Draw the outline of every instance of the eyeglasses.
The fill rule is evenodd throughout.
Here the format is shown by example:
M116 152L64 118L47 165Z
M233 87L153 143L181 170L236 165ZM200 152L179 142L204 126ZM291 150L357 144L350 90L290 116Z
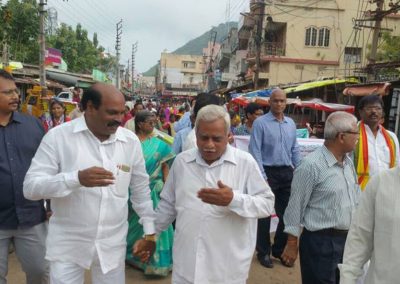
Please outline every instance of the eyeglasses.
M20 95L20 90L17 88L13 89L12 89L1 91L0 92L1 93L7 96L10 96L16 94L16 95Z
M155 122L150 120L149 121L145 121L142 123L148 123L150 125L155 125Z
M345 131L341 133L350 134L359 135L359 132L357 131L358 132L354 131Z
M382 111L382 107L378 106L367 106L369 107L364 107L364 110L369 111L375 110L376 111Z

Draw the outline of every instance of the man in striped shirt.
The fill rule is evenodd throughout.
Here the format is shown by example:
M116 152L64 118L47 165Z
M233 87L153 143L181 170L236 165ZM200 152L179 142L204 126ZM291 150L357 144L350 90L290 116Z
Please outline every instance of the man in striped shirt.
M353 151L358 140L359 136L356 117L346 112L335 112L329 116L325 123L324 145L306 157L295 171L292 186L292 191L287 209L284 215L285 231L288 235L288 241L282 256L282 261L289 265L293 265L299 249L302 280L302 283L339 283L339 271L337 265L342 262L344 247L347 235L358 200L360 193L353 164L347 153ZM301 234L301 226L305 227ZM298 239L300 235L300 241L298 247Z

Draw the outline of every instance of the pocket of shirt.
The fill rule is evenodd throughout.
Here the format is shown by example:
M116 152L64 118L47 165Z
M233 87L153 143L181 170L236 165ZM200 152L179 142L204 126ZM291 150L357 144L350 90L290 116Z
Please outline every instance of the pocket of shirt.
M113 191L116 196L121 197L127 197L128 195L129 187L131 176L129 172L125 172L121 170L119 170L116 176L115 186L113 187Z

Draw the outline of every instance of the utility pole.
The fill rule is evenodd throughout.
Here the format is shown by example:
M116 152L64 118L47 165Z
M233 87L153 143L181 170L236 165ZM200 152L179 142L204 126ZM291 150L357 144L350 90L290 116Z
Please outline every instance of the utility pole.
M387 10L383 10L384 6L384 0L371 0L370 3L376 3L376 11L368 11L371 17L371 18L356 20L356 22L375 21L375 25L371 27L371 26L360 24L356 25L359 27L372 28L373 32L370 55L368 59L367 71L369 75L368 76L368 81L374 80L375 78L374 69L381 67L376 62L376 58L379 40L380 32L383 30L387 30L391 31L390 29L382 28L381 25L384 17L390 14L396 14L400 9L400 0L395 3L391 1L389 2Z
M5 68L9 66L9 59L8 46L7 42L5 42L3 43L2 60L3 68L5 69L7 69Z
M263 39L263 27L264 13L264 9L265 5L264 0L256 0L258 1L254 4L258 6L253 11L255 12L254 13L258 15L256 22L256 34L255 38L256 54L255 60L254 81L254 89L257 90L258 88L259 75L261 66L261 51Z
M378 45L379 37L381 30L381 25L383 18L383 14L382 16L381 12L383 8L384 0L376 0L376 6L377 4L375 19L375 25L374 27L372 40L371 47L371 51L369 59L369 64L375 64L376 62L376 57ZM373 72L370 72L368 80L373 80L374 76Z
M120 89L120 69L119 65L120 57L121 44L122 26L122 18L116 25L116 44L115 48L116 50L116 85L117 89Z
M40 47L39 60L39 74L40 78L41 92L42 96L46 96L47 94L46 78L45 61L46 48L45 37L45 14L46 12L44 6L47 4L47 0L40 0L39 7L40 20L39 31L39 43Z
M127 63L127 67L125 71L125 76L124 80L125 80L127 86L129 85L130 75L130 60L128 59Z
M135 67L135 58L138 46L138 42L136 40L135 44L132 45L132 62L131 69L132 67L131 74L131 79L132 83L131 87L132 95L134 95L135 87L135 79L134 75Z

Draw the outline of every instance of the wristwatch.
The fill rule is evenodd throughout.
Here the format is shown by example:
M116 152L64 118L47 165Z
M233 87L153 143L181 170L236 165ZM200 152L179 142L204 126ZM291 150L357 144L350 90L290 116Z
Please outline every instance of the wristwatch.
M156 242L156 235L154 234L150 235L145 235L144 238L147 242L148 241Z

